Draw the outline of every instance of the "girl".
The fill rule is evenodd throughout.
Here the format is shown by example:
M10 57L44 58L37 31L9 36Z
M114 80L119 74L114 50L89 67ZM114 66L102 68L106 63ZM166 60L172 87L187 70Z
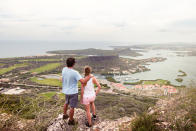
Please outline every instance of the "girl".
M91 127L92 125L90 110L90 106L91 106L93 114L92 119L96 120L95 104L94 105L95 98L98 93L99 92L101 87L99 83L95 77L92 77L86 84L81 86L81 103L85 105L87 118L88 122L86 122L86 126ZM86 66L84 70L85 72L85 77L89 77L87 76L91 75L91 67L87 66ZM98 88L95 93L94 84L98 87Z

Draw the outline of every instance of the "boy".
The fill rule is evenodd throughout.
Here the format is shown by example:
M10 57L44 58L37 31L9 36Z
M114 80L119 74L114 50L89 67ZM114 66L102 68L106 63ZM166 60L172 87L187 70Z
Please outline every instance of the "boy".
M68 58L66 61L67 67L64 67L62 71L62 91L65 95L66 97L66 101L64 105L64 112L63 119L67 119L69 117L69 119L68 124L71 125L75 125L76 123L73 118L74 114L74 108L78 107L77 106L78 100L78 81L80 81L82 85L83 84L87 83L88 81L92 76L86 77L87 78L82 78L78 71L74 70L73 68L75 64L75 59L73 58ZM69 116L67 115L68 104L69 105L71 106Z

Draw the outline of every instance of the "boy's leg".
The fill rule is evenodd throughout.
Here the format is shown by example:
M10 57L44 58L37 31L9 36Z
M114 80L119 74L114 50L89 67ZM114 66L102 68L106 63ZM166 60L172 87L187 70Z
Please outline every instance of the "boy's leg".
M74 108L70 108L69 116L69 120L72 121L73 121L74 112Z
M64 104L64 115L67 115L68 104Z
M91 119L90 108L90 104L86 105L85 104L87 118L89 125L92 125Z
M64 113L63 114L63 119L67 119L69 116L68 117L67 113L69 102L69 95L65 95L65 103L63 109Z
M74 94L70 96L69 102L71 109L70 107L69 120L71 121L75 120L73 119L74 113L74 108L76 108L78 103L78 94Z

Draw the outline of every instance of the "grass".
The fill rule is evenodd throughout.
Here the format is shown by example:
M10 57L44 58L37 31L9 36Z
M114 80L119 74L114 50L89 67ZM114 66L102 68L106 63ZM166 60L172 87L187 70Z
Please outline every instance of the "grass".
M158 109L155 113L150 115L146 113L143 113L135 118L131 123L126 124L122 127L121 128L122 131L126 130L135 131L157 131L161 130L165 131L169 130L176 131L195 131L196 129L196 104L195 106L196 100L196 88L194 87L188 87L190 88L185 88L181 89L180 93L174 96L173 97L171 101L171 98L163 98L168 103L164 106L157 105L155 106L154 110ZM168 123L167 124L167 126L163 126L162 122Z
M55 69L61 65L60 63L49 63L51 64L47 64L38 68L30 70L32 71L30 72L40 73L48 71Z
M48 79L50 78L46 79L40 79L36 77L32 77L30 80L33 82L35 82L35 83L44 85L55 86L62 87L62 82L60 80L56 79Z
M111 82L118 83L118 81L117 81L112 77L109 76L105 78L107 79L107 80Z
M138 114L140 114L145 111L151 106L154 105L157 100L153 98L147 97L130 96L125 96L117 95L113 94L99 93L96 98L95 103L96 109L99 116L103 119L115 119L120 118L125 116L129 116L133 115L134 112ZM84 109L84 106L80 104L79 107Z
M195 106L196 100L196 88L194 87L188 87L183 89L182 89L180 94L177 95L175 99L176 99L174 103L172 105L168 106L166 111L167 113L160 117L164 118L162 119L164 120L170 123L171 123L170 129L172 130L185 131L195 131L196 129L196 104Z
M64 102L64 99L59 99L59 97L53 98L50 99L46 97L41 96L40 94L36 95L35 94L31 94L31 96L27 95L20 95L22 96L14 95L0 95L0 107L1 111L8 113L12 115L10 119L9 119L5 122L0 121L0 130L11 130L17 129L18 124L17 124L19 120L24 119L34 119L33 123L30 126L29 124L22 130L46 130L50 121L57 117L58 114L62 113L62 106ZM51 96L52 92L45 95L47 96ZM16 118L16 117L18 118L14 120L11 118Z
M141 80L137 82L125 82L122 84L129 85L135 85L142 84L144 82Z
M7 68L1 68L0 71L0 75L4 74L13 70L17 68L24 67L28 66L28 63L24 63L22 64L14 64L14 65Z
M155 80L141 80L137 82L124 82L125 85L136 85L140 84L149 85L153 85L157 84L162 85L170 85L170 81L159 79Z
M158 84L161 85L169 85L171 83L169 81L160 79L156 79L158 80L151 80L143 81L143 84L150 85Z
M40 96L42 96L46 98L46 99L50 99L57 94L55 93L57 92L48 92L44 93L41 93Z
M0 66L3 66L5 64L1 63L0 62Z
M0 95L0 109L4 111L5 112L10 113L14 116L17 116L21 118L28 119L33 119L35 120L35 124L32 128L35 130L44 130L47 128L48 124L52 119L56 118L58 114L62 113L62 107L65 101L65 99L64 94L51 91L51 92L38 93L34 93L23 95ZM139 114L140 114L145 111L151 106L155 104L156 100L152 98L147 97L127 96L114 95L112 94L99 93L96 99L95 103L98 115L102 118L105 119L114 119L119 118L125 116L130 116L135 112ZM79 107L83 109L84 109L84 105L81 105L79 102ZM4 127L6 126L1 126L1 120L0 122L0 127Z
M61 59L28 59L26 60L19 60L19 62L23 62L36 61L41 62L42 61L46 62L49 61L47 62L57 61L61 61Z
M154 115L149 115L145 113L144 113L135 119L133 121L131 125L132 131L158 131L158 130L155 125L156 120L156 116Z
M40 79L36 77L33 77L29 79L32 80L30 81L37 83L38 84L51 86L55 86L62 87L62 82L60 80L56 79L46 78L42 78ZM81 85L80 81L79 83L78 81L78 87L80 90Z
M52 92L45 92L38 95L41 96L42 96L46 99L52 99L52 96L53 98L56 94L60 99L64 99L65 97L66 96L62 93Z
M34 105L33 103L34 103L33 99L28 98L28 97L26 98L18 96L6 95L0 95L0 104L3 110L8 113L13 113L18 115L23 118L29 119L33 119L35 118L35 114L31 112L37 111L38 107L38 105ZM28 102L31 101L31 104Z

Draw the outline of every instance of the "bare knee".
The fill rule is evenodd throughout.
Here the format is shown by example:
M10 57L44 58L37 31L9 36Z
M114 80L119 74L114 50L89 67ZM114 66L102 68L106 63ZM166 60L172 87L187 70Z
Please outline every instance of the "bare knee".
M86 111L90 111L90 104L85 106L86 110Z
M71 106L70 111L74 111L74 107L73 109Z
M90 102L91 107L93 104L94 106L94 102Z

